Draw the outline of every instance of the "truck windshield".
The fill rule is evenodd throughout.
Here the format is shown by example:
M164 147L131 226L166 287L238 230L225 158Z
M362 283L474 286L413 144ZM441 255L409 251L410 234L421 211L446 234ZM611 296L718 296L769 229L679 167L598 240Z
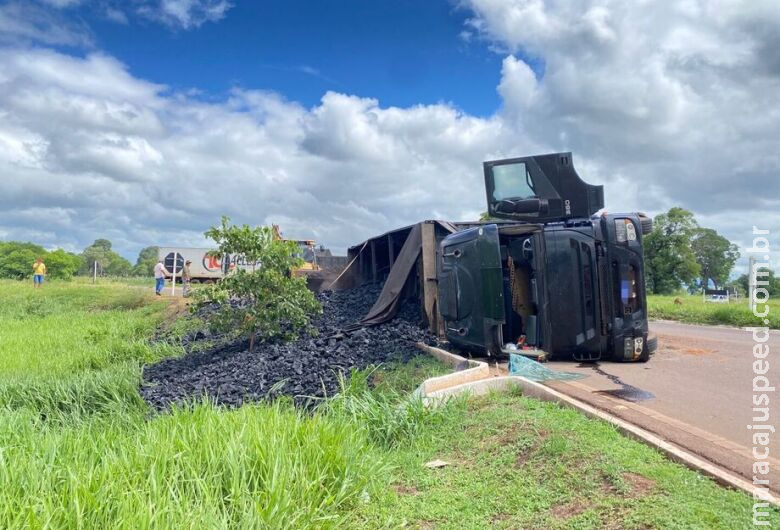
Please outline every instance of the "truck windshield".
M493 200L498 201L511 198L522 199L536 197L535 186L524 162L513 163L496 165L492 167L494 188L493 193Z

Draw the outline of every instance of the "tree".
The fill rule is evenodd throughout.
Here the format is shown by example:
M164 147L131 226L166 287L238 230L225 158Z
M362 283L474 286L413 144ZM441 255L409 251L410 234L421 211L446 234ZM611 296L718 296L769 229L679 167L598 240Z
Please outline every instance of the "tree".
M91 246L94 247L102 249L106 251L111 251L112 247L112 243L109 240L105 239L96 239Z
M727 239L719 234L715 230L707 228L699 228L694 231L692 236L691 247L700 269L701 286L707 288L711 280L716 289L726 283L733 267L740 255L737 245L733 244Z
M110 241L106 239L97 239L91 245L84 249L82 254L83 264L80 273L88 275L93 274L97 262L97 272L101 275L126 276L130 274L132 267L130 262L115 252L111 250L112 245Z
M38 245L28 242L9 241L0 243L0 277L21 280L32 276L32 265L38 257L45 257L47 252L44 248Z
M276 239L272 227L256 227L229 225L229 217L222 217L220 225L211 228L204 234L215 241L219 249L213 253L220 256L237 256L250 266L246 270L238 267L230 274L217 283L195 291L196 302L192 309L215 302L220 305L210 322L219 331L237 330L249 337L252 351L256 337L267 340L275 338L293 339L310 324L311 316L320 312L321 308L313 293L307 289L305 278L294 276L293 271L304 263L296 256L299 250L295 242Z
M135 265L133 268L133 274L140 276L152 276L154 267L157 264L159 247L155 246L150 246L144 248L140 251Z
M47 275L52 278L63 279L70 279L82 266L83 259L79 256L75 254L67 252L61 249L56 250L48 253L45 257L45 262L47 269Z
M44 258L48 278L68 279L81 267L81 257L60 249L48 252L42 247L33 243L12 241L0 243L0 277L18 279L24 279L32 276L32 265L38 257Z
M761 287L766 288L770 296L776 296L780 295L780 278L776 277L775 272L772 270L765 267L760 267L756 270L759 272L758 279L759 282L767 282L767 285L761 285ZM733 283L737 285L746 295L749 293L749 282L747 274L741 274Z
M653 231L644 238L644 246L647 288L654 294L670 294L676 291L684 284L690 284L699 276L700 268L691 246L692 237L699 227L692 213L679 207L673 207L666 213L660 215L655 218Z
M108 265L105 269L105 274L112 276L130 276L133 266L127 259L114 252L110 252L108 257L109 257Z

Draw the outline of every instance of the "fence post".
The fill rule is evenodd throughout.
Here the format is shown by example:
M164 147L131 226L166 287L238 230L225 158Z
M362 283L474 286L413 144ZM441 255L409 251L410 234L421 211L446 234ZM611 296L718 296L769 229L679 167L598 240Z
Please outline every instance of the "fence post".
M174 252L172 270L172 280L171 295L175 297L175 283L176 279L177 257L177 252Z

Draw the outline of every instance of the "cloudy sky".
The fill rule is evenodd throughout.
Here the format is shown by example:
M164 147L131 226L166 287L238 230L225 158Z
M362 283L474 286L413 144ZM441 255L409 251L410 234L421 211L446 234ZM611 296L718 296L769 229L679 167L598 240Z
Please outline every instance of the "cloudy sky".
M780 6L775 0L587 1L583 0L343 1L338 2L210 0L29 0L0 2L0 210L0 239L32 240L47 246L78 250L102 236L132 261L144 245L203 245L202 232L223 214L250 224L279 223L287 237L311 238L340 250L375 234L427 218L472 219L486 209L480 164L485 159L572 150L579 173L592 184L605 184L607 210L661 212L676 204L694 211L702 224L714 228L744 247L754 224L780 235Z

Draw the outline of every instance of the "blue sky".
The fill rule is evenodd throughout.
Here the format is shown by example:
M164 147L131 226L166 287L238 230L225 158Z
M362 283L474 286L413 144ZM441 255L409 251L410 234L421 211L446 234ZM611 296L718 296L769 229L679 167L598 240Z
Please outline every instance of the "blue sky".
M93 30L95 46L124 61L135 75L178 89L198 88L211 97L218 97L235 86L274 90L309 107L317 104L324 93L330 90L377 98L386 106L403 106L448 102L469 113L481 116L493 114L501 103L495 89L499 81L502 57L464 25L472 13L447 0L382 0L378 1L350 0L322 1L290 0L286 1L238 2L217 22L204 24L193 31L173 29L150 20L136 19L125 25L108 19L88 4L73 11L70 16L83 18Z
M203 246L203 232L225 214L241 224L280 224L287 238L313 239L339 251L377 234L426 219L469 220L486 210L481 167L483 160L571 150L575 166L586 182L604 185L608 211L642 211L655 215L678 205L693 211L702 226L712 227L744 248L752 237L752 226L780 233L780 157L775 155L780 128L780 64L777 60L780 8L776 0L715 0L636 2L605 0L385 0L259 1L237 0L0 0L0 211L0 239L31 241L78 252L97 238L109 238L119 252L132 260L143 246Z

